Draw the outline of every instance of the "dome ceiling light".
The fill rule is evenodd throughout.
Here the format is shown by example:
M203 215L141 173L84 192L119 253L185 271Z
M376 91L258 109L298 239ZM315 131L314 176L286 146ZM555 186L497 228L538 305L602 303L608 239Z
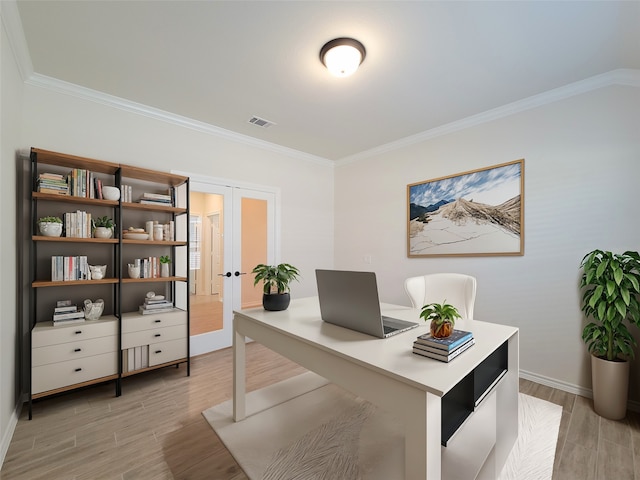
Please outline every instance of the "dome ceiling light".
M332 75L339 77L345 77L349 76L355 72L363 61L366 55L366 51L364 45L357 40L350 38L336 38L326 43L320 50L320 60L327 68Z

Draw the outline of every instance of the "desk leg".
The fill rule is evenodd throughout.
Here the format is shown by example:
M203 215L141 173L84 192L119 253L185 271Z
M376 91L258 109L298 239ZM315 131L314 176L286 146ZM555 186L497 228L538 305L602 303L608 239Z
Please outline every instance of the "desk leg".
M430 393L421 392L403 407L408 414L405 420L405 480L441 480L441 398Z
M245 419L246 415L246 401L245 397L246 387L246 370L245 366L246 360L246 339L244 335L237 332L234 319L233 344L233 417L235 422L240 421Z

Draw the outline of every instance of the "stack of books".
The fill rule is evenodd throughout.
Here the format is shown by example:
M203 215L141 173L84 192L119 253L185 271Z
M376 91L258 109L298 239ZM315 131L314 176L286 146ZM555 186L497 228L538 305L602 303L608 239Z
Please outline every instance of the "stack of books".
M66 325L72 323L85 322L84 312L79 309L77 305L73 305L70 300L57 301L53 316L53 322L54 326Z
M174 307L173 302L165 299L163 295L157 295L150 298L145 298L144 304L139 306L139 313L144 315L148 314L152 314L168 312L172 311Z
M445 338L438 338L432 337L430 333L418 336L413 345L413 353L444 362L449 362L474 345L475 341L472 332L454 329L451 335Z
M69 187L65 178L62 174L48 173L42 173L38 175L37 186L38 192L59 195L69 195Z
M143 194L140 200L140 204L161 205L168 206L172 206L172 199L171 195L167 194L143 193Z

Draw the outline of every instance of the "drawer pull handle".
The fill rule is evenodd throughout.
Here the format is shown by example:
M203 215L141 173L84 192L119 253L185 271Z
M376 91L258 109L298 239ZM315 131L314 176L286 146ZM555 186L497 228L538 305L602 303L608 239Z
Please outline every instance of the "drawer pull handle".
M159 319L154 320L155 323L161 323L161 320Z
M76 352L80 352L83 350L81 348L77 348L73 351Z
M82 371L82 368L77 368L76 367L75 372L79 372Z
M160 350L155 351L156 354L162 353L162 351Z
M153 336L155 337L159 337L162 335L158 333L157 333Z
M83 332L81 331L75 331L75 334L80 334Z

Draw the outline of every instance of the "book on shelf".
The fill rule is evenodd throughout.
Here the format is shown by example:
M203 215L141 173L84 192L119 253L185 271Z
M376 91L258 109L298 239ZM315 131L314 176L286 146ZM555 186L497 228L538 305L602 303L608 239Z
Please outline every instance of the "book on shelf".
M145 304L142 307L147 310L161 309L166 308L173 308L173 302L169 301L170 300L166 300L161 302L147 303L145 300Z
M56 255L51 257L51 281L63 281L86 280L88 279L88 261L86 256L69 257Z
M454 359L475 344L475 339L471 338L460 346L451 351L440 350L440 353L437 352L438 349L429 348L415 342L413 348L413 353L429 358L441 361L447 363Z
M174 311L174 307L172 306L165 306L164 308L150 309L146 309L143 305L139 306L139 313L143 315L165 313L169 312Z
M84 317L80 317L75 319L61 320L54 320L53 323L54 326L59 326L73 324L85 322L85 318Z
M435 338L429 333L418 336L415 342L421 344L446 351L450 351L461 345L472 338L473 336L472 332L454 329L450 336L443 338Z
M78 309L77 305L69 305L67 306L58 306L54 308L54 314L61 313L63 313L76 312Z
M80 318L84 318L84 312L81 310L77 310L75 311L63 313L54 313L53 317L53 321L59 321L70 320Z

